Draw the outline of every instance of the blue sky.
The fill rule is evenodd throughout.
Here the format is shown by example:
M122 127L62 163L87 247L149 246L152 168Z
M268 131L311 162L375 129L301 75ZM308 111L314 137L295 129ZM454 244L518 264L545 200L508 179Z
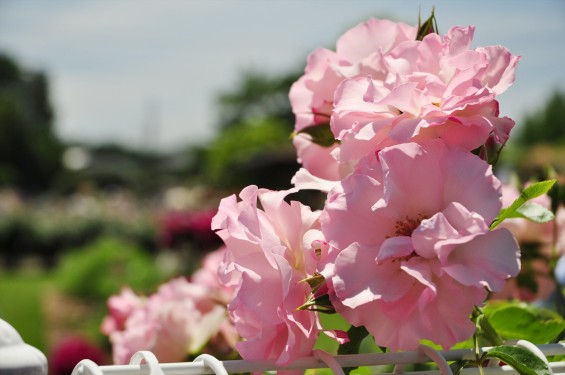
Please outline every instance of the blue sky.
M304 66L307 54L318 46L333 48L339 35L348 28L372 16L390 18L412 24L416 24L419 8L426 17L434 4L441 33L453 25L476 25L474 46L502 44L521 57L514 86L500 97L502 115L512 116L519 124L525 115L538 109L555 89L565 91L565 0L482 0L468 1L446 0L427 1L363 0L185 0L0 0L0 49L15 57L28 68L45 70L50 76L52 100L56 111L56 130L63 139L91 142L113 141L136 147L145 146L163 150L177 149L185 145L208 141L216 134L214 101L217 94L236 85L242 68L252 68L271 73L286 72Z

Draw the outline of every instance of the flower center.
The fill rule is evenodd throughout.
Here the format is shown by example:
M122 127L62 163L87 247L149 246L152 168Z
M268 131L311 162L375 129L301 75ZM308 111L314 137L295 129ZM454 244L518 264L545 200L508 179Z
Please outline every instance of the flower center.
M418 255L415 251L411 251L413 252L409 254L409 255L401 257L397 257L392 259L392 263L395 263L399 261L405 262L409 260L414 257L418 256Z
M415 218L407 216L402 220L396 220L394 227L394 231L392 235L387 235L386 238L388 239L396 237L411 237L413 232L427 216L422 214L418 214ZM407 261L414 257L419 256L414 249L409 254L405 255L400 255L392 256L392 262L395 263L399 261ZM403 251L400 251L404 254L407 254Z
M415 218L411 218L406 216L404 220L397 220L394 227L395 231L392 237L401 236L411 236L412 232L419 226L422 220L427 219L427 217L422 214L418 214Z

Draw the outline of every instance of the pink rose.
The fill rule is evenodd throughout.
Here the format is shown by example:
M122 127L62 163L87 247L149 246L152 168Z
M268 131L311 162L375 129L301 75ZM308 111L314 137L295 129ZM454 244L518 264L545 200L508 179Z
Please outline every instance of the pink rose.
M470 151L484 144L491 138L498 143L505 143L515 123L508 117L500 118L496 96L506 90L513 82L515 69L520 57L512 56L504 47L469 48L473 36L474 28L470 26L466 28L452 27L443 38L436 34L429 34L421 41L404 42L385 57L390 72L396 79L387 81L370 76L352 78L342 82L336 89L331 125L335 138L341 140L340 150L336 156L339 162L358 160L368 153L392 145L413 141L422 142L428 139L441 138L447 143L458 146Z
M341 176L339 166L336 162L331 153L337 146L337 144L329 147L326 147L312 143L309 135L302 133L294 136L292 140L298 155L298 162L302 164L305 169L314 175L320 178L331 181L340 180Z
M486 288L495 291L503 287L507 278L517 274L520 266L518 245L508 229L489 231L488 227L501 208L501 184L492 173L490 166L475 155L436 140L422 144L410 143L386 148L361 160L355 172L346 178L330 192L326 206L321 216L322 232L334 248L335 266L326 268L324 274L333 289L335 307L352 325L364 325L379 344L394 350L411 350L417 347L421 339L429 339L447 348L471 335L475 328L469 317L474 305L480 305L486 296Z
M511 55L504 47L498 46L470 49L474 30L472 26L451 28L446 35L429 34L421 41L415 40L417 29L403 24L372 19L346 32L338 41L336 52L319 48L309 56L305 74L292 86L289 96L296 117L295 132L306 138L295 142L298 158L304 167L293 181L297 187L327 189L329 181L339 181L351 171L351 166L367 154L395 144L439 138L446 142L470 151L490 141L505 143L515 122L507 117L499 117L499 106L496 97L512 85L519 57ZM334 139L340 141L324 152L302 132L305 127L330 123Z
M258 189L254 186L249 186L240 193L241 202L234 196L224 198L221 202L218 214L213 221L213 226L227 247L225 262L220 271L221 280L227 285L233 285L237 287L233 301L229 305L229 312L237 330L244 340L236 345L243 359L276 359L278 364L287 364L296 358L310 354L321 328L316 312L296 309L305 303L311 291L309 285L302 280L315 274L317 258L312 244L321 237L318 220L319 212L313 212L307 207L297 202L286 203L284 199L290 191L277 192Z
M184 360L188 354L200 352L207 342L219 333L226 319L226 308L212 297L211 290L204 286L188 282L185 278L177 278L161 286L156 293L148 297L146 304L134 310L126 320L124 329L111 332L109 336L113 347L113 359L116 364L127 364L132 355L139 350L150 350L156 355L160 362L176 362Z
M367 21L356 26L346 32L338 39L335 52L321 48L316 50L309 55L304 75L292 85L289 96L296 118L295 130L299 131L308 126L329 123L333 108L334 92L337 86L343 79L364 75L371 75L376 78L383 79L387 76L388 72L383 56L403 42L415 39L417 28L405 24L371 18Z
M218 274L220 267L223 265L227 250L222 246L221 248L209 253L204 257L200 268L195 271L191 277L191 282L207 287L212 292L211 297L215 298L220 302L227 305L232 299L234 291L233 287L223 285L220 281Z
M104 318L101 326L101 330L104 334L108 335L116 331L121 331L125 329L126 322L133 312L142 307L146 303L145 298L137 295L129 288L123 288L120 294L112 296L108 299L107 306L110 314Z
M335 52L324 48L317 49L309 55L304 75L292 85L289 96L293 111L296 115L295 132L299 132L310 125L329 124L333 112L334 102L334 93L340 82L347 78L370 75L376 79L385 79L389 73L384 57L388 53L403 42L415 39L417 28L405 24L371 18L366 22L360 24L347 31L338 39ZM310 142L295 142L299 160L313 176L324 179L340 180L336 161L325 156L320 160L317 156L321 154L329 154L329 150L324 152L316 145Z
M139 309L134 312L128 320L125 328L121 331L116 331L109 334L110 342L112 346L112 358L114 364L125 364L129 363L131 356L136 352L140 350L152 350L155 344L154 339L157 325L150 317L147 309ZM175 351L177 354L178 348Z

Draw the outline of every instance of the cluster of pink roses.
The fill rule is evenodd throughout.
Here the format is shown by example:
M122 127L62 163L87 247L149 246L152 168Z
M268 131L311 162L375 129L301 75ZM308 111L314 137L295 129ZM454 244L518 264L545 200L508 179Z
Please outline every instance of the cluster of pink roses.
M430 33L420 41L416 40L417 28L384 20L372 19L346 32L338 41L336 52L319 48L309 56L305 74L291 87L290 98L297 119L294 140L299 159L305 168L295 178L296 186L321 179L338 181L351 171L354 165L366 155L392 145L441 138L448 144L470 151L481 146L491 139L498 143L505 143L514 124L510 118L499 118L499 108L496 96L506 90L512 83L519 58L512 55L502 46L469 49L474 31L472 26L451 28L445 36ZM331 147L323 147L310 141L308 133L303 131L312 125L324 126L328 124L336 143Z
M177 362L185 360L187 355L200 353L206 346L213 345L216 351L230 352L240 338L226 315L226 305L231 298L233 292L231 288L220 285L217 278L217 269L224 256L226 250L222 248L205 256L202 267L193 275L190 281L184 277L176 278L160 286L157 292L147 297L137 295L130 288L124 288L120 294L111 297L108 301L109 314L102 323L101 331L109 336L113 351L113 363L118 364L127 364L134 353L140 350L150 350L163 362Z
M321 48L310 54L304 75L291 87L290 99L296 118L294 142L302 168L293 179L295 189L279 192L248 186L237 196L223 198L212 226L225 243L228 252L219 272L221 282L237 290L227 310L243 340L236 347L244 359L276 359L278 364L286 364L298 357L310 355L321 332L342 341L347 339L339 332L328 331L322 326L319 314L328 311L340 313L352 326L364 326L379 345L395 350L414 350L423 338L447 348L471 335L476 328L469 318L474 306L483 304L488 292L502 289L507 279L520 271L519 244L506 228L488 230L502 207L501 182L493 175L491 166L473 151L487 144L505 144L515 122L500 115L496 97L512 84L518 59L501 46L470 49L474 27L453 27L443 36L433 33L417 38L418 29L401 23L372 19L347 31L337 42L336 52ZM286 202L287 196L300 189L317 189L328 193L323 210L315 211L297 201Z

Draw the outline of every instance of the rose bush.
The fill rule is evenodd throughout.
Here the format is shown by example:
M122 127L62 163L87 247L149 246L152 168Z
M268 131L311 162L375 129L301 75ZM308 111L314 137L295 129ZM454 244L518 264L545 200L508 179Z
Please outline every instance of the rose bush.
M475 27L454 27L441 37L433 27L434 15L417 27L374 18L349 30L338 40L336 50L317 49L309 56L305 72L291 88L289 96L296 119L293 141L302 167L293 178L294 188L284 191L271 191L252 185L222 200L211 226L224 243L226 252L208 257L202 269L195 273L191 281L177 279L143 302L127 291L109 303L112 314L105 324L116 351L136 348L136 342L151 342L154 351L166 350L177 355L195 350L219 332L233 339L235 330L241 339L235 346L245 360L273 359L280 367L313 353L321 334L327 334L340 344L338 351L358 350L365 333L370 334L376 345L393 350L414 350L426 339L447 349L475 335L497 346L502 342L481 308L490 293L503 292L508 280L520 272L520 248L511 228L524 228L513 219L521 216L546 223L552 216L547 207L536 208L534 214L518 210L529 200L542 200L555 181L536 183L511 200L503 196L503 185L494 174L487 150L502 151L515 122L500 115L497 97L512 85L519 58L501 46L470 48ZM323 209L317 212L290 197L302 189L317 189L327 194ZM339 314L350 327L350 337L338 330L329 330L321 316L325 313ZM515 339L512 326L504 333ZM222 319L226 302L229 320ZM479 367L484 359L475 358Z

